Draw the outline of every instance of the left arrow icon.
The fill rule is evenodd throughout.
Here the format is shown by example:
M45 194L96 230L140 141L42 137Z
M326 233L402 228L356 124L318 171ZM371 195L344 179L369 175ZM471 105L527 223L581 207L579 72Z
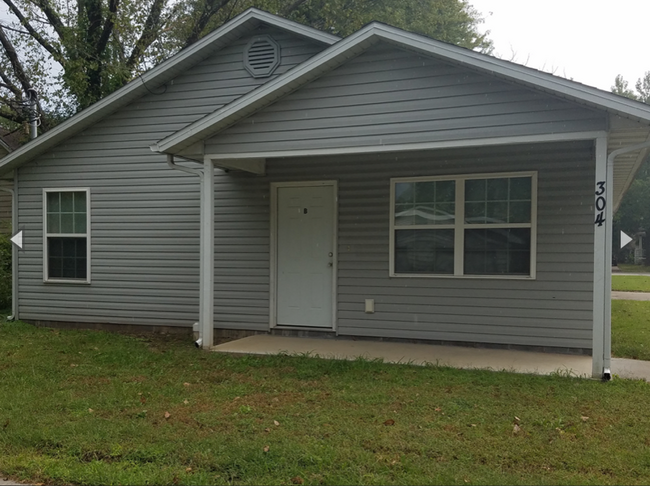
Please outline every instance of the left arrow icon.
M12 237L11 240L19 249L23 249L23 231L21 230Z

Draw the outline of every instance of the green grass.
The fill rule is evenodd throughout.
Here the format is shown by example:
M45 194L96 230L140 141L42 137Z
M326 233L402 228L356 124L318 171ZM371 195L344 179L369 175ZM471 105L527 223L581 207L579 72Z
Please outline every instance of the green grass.
M646 360L650 360L650 302L644 301L616 300L612 300L612 355L619 357Z
M562 376L537 376L388 364L366 361L331 361L303 356L234 357L198 351L188 342L156 337L139 338L93 331L52 331L20 323L0 324L0 472L20 480L60 484L573 484L646 484L650 475L650 385L640 381L616 380L608 383Z
M650 266L646 266L630 264L622 264L622 263L617 265L620 270L625 273L650 273Z
M614 275L612 277L612 290L619 291L650 292L650 277L644 276L636 276Z

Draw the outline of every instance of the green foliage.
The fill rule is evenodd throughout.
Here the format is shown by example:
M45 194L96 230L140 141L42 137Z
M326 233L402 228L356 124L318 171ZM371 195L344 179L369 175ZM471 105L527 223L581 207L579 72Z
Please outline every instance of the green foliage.
M12 244L8 235L0 233L0 309L5 309L10 307L12 302Z
M616 94L632 99L637 99L636 94L629 87L629 82L627 81L620 74L616 76L614 86L611 87L611 91Z

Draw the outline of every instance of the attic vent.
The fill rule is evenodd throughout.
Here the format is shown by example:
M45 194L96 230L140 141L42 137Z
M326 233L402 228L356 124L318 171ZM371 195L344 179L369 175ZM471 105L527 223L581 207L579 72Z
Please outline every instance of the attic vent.
M254 38L249 42L244 51L244 65L248 72L255 78L266 77L270 76L278 66L280 62L280 47L269 35L262 35Z

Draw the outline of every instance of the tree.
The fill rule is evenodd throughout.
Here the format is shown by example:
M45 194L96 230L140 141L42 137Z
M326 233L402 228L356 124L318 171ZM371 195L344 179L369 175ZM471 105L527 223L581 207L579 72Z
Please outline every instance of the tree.
M629 88L629 83L620 74L616 76L615 83L611 88L612 92L619 95L635 100L650 104L650 71L647 71L643 77L638 79L635 85L636 92Z
M637 97L633 91L629 87L629 83L620 74L616 76L614 86L611 87L611 91L616 94L632 99L637 99Z
M344 37L372 20L382 21L465 47L489 52L492 46L486 35L478 32L481 15L464 0L299 0L2 0L15 20L9 25L0 25L0 126L15 126L25 121L25 92L33 88L42 94L38 108L42 122L41 131L118 89L136 76L192 43L249 7L256 7Z

